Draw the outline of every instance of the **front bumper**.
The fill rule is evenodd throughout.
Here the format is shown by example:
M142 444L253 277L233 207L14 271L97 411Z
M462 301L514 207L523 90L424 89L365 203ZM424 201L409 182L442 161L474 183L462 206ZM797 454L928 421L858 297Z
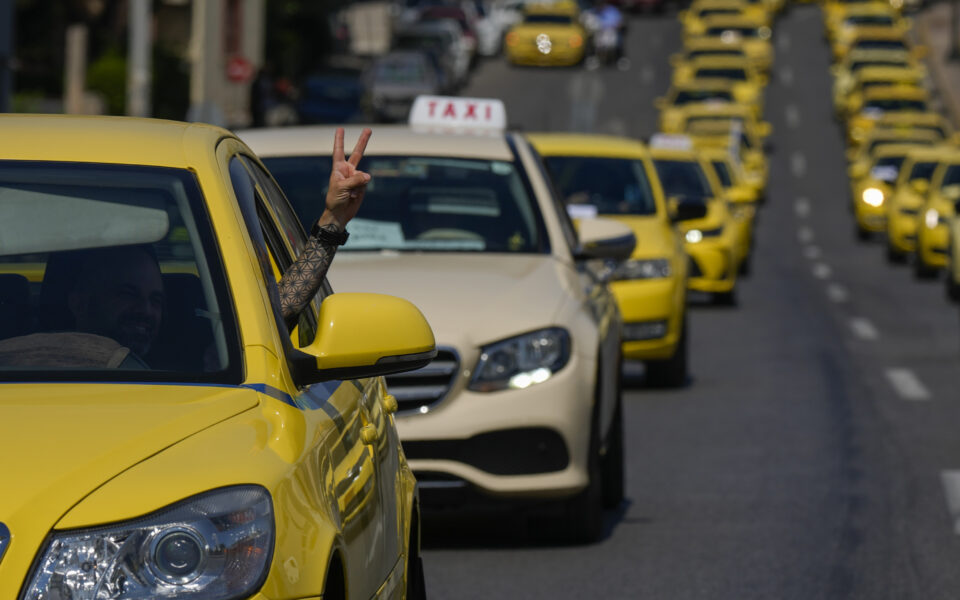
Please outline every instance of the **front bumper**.
M929 266L943 268L948 265L949 231L946 224L940 223L934 228L920 227L918 231L916 252L923 263Z
M917 237L918 217L916 211L910 212L905 212L901 209L892 211L887 220L887 234L890 245L897 250L901 252L908 253L915 252L917 245Z
M622 350L623 358L635 360L664 360L673 356L680 338L686 291L683 282L676 277L659 279L638 280L625 280L612 282L609 286L615 297L624 322ZM638 329L637 325L649 325L666 322L666 331L663 336L647 339L631 339L631 331Z
M529 49L508 49L507 52L509 61L513 64L524 66L556 66L560 67L577 65L582 61L584 54L584 50L582 47L576 48L555 48L548 54L541 53L535 46Z
M887 225L886 202L877 207L866 204L860 197L856 197L854 203L854 207L855 217L860 228L863 230L877 233L885 231Z
M725 293L733 290L736 283L736 262L732 243L709 242L704 241L694 244L684 244L691 261L688 282L688 289L696 291L715 293Z

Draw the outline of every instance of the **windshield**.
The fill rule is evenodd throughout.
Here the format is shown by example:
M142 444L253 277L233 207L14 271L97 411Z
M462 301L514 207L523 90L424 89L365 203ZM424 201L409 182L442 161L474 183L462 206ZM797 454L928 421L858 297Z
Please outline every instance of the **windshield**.
M730 172L724 161L720 160L711 161L713 167L723 187L728 188L732 185L732 181Z
M695 77L700 78L717 78L734 80L739 81L744 81L748 78L745 70L736 68L700 68L695 72Z
M856 72L866 67L881 66L904 67L909 66L906 61L890 60L868 60L864 61L858 61L853 63L851 67L851 72Z
M855 42L852 48L859 49L906 49L905 44L900 40L873 39L875 40L866 39Z
M938 164L935 160L928 162L919 162L915 163L909 174L908 180L913 181L911 180L921 179L929 182Z
M893 18L888 15L863 15L861 16L853 16L845 19L844 24L849 25L893 25Z
M884 111L914 111L921 112L926 110L926 104L924 100L914 99L888 98L886 99L873 99L866 102L864 106L865 109L872 109Z
M589 204L597 208L598 214L639 215L651 215L656 213L657 208L642 160L564 156L545 156L544 161L552 180L567 204Z
M731 101L732 97L731 92L724 90L686 90L677 92L673 104L679 106L690 103L712 101Z
M678 197L686 199L707 199L713 195L707 178L699 162L687 160L654 160L656 170L666 197Z
M513 162L489 160L436 157L378 156L365 158L358 167L372 175L361 210L348 227L350 237L343 250L381 250L443 252L490 252L539 253L547 251L541 216L531 196L526 176ZM320 215L322 208L316 200L324 197L325 187L316 184L329 180L330 157L265 157L264 162L280 184L302 222L308 228Z
M128 166L2 161L0 165L0 335L0 378L117 381L238 381L240 374L239 347L224 278L196 178L186 170Z
M741 49L704 49L702 50L693 50L688 53L688 57L691 59L703 56L730 56L741 57L745 55Z
M425 65L422 61L414 59L406 60L389 60L378 63L374 74L378 83L417 83L425 80L427 75Z
M572 23L571 17L566 15L552 15L532 14L530 15L526 15L524 19L524 23L533 24L551 24L568 25Z
M721 36L728 32L738 35L742 37L753 38L760 37L759 27L740 27L718 26L716 27L711 27L707 29L707 34L711 36Z
M941 188L951 185L960 184L960 165L955 164L948 166L941 183Z

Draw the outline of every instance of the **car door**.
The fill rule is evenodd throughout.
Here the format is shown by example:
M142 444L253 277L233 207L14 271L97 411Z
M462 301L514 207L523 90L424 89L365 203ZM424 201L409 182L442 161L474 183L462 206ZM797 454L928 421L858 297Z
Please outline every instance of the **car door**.
M364 428L371 424L364 406L364 385L358 381L330 381L291 391L297 406L303 411L306 428L305 440L309 447L301 458L318 465L329 465L329 481L318 480L311 503L320 503L329 494L335 499L340 520L347 580L360 597L372 597L389 572L383 556L382 504L378 483L380 475L373 445L365 441ZM301 315L298 324L291 333L287 331L279 313L279 295L275 284L303 246L305 235L297 222L280 225L276 213L277 199L268 197L251 167L252 159L235 152L229 158L227 168L231 182L258 253L267 281L281 339L289 337L289 348L308 345L316 334L319 298L315 299ZM335 424L337 435L333 440L321 435L322 425ZM321 297L331 292L326 283L317 295ZM326 569L327 565L312 565L318 569Z
M398 500L400 466L399 461L399 440L388 413L384 407L385 389L378 377L351 381L351 394L359 404L358 416L367 430L368 452L372 453L375 475L373 483L379 506L377 523L381 540L381 557L378 561L380 578L386 578L400 556L405 545L401 544L403 532L399 509L402 504ZM245 164L257 183L258 189L264 196L274 229L284 232L283 238L291 245L287 249L291 256L299 253L299 249L305 241L302 237L302 229L294 212L274 179L254 160L245 157ZM315 315L319 310L320 293L315 300L311 314ZM305 339L301 332L301 344L310 343L314 334ZM327 285L327 294L331 291ZM305 328L303 323L298 328Z

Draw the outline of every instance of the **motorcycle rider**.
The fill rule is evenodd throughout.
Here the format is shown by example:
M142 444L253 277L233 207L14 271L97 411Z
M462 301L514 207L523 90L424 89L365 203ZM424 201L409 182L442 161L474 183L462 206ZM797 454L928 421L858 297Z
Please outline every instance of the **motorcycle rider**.
M624 40L625 22L621 11L608 0L598 0L595 11L597 19L598 30L595 35L602 39L606 36L612 36L614 42L613 57L618 67L622 69L628 68L629 64L624 51Z

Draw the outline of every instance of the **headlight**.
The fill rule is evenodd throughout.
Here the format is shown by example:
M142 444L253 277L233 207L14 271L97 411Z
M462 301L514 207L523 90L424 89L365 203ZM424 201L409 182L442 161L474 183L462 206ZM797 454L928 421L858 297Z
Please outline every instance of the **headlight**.
M617 266L613 272L612 279L617 280L650 279L663 278L669 277L671 273L670 261L667 259L650 259L646 260L628 260Z
M687 231L685 235L686 241L692 244L698 243L708 237L719 237L723 232L723 227L708 230L692 229Z
M545 381L566 365L570 356L570 339L568 331L561 328L547 328L492 344L483 348L473 377L468 387L475 391L487 392L508 389L523 389Z
M938 212L935 208L930 208L925 214L925 224L928 229L932 229L936 228L940 221L940 216Z
M80 600L169 598L207 600L247 597L261 585L269 565L274 543L274 523L272 503L267 491L257 486L236 486L202 494L137 520L95 528L54 533L34 569L34 574L23 598L30 600L46 598Z
M880 189L871 187L864 190L862 194L862 199L864 203L874 207L880 207L884 201L884 193Z

